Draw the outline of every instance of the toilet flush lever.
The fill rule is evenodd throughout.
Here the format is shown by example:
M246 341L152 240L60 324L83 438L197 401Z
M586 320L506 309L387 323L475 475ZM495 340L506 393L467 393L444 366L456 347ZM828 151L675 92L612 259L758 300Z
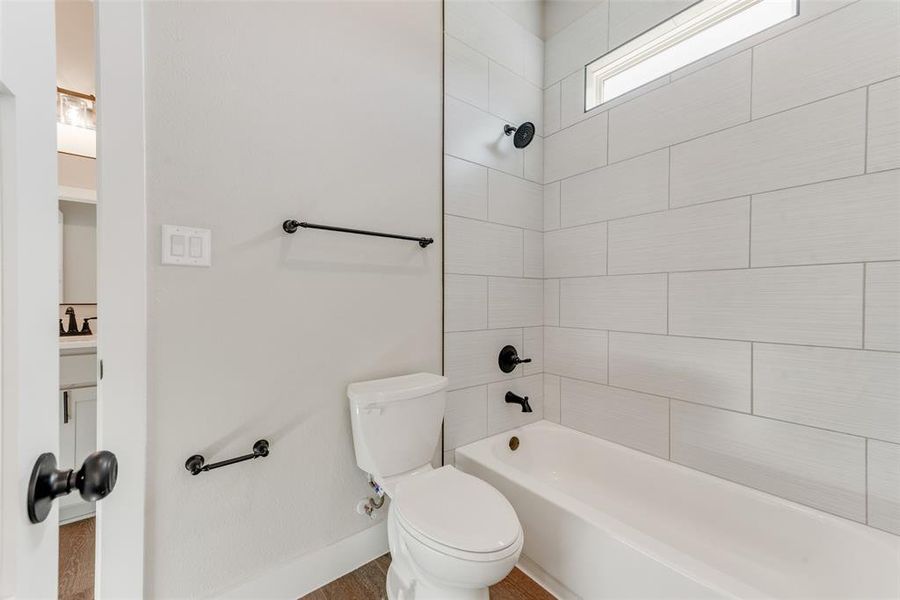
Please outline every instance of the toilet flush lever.
M502 372L509 373L513 371L518 364L527 363L533 362L531 358L520 358L515 347L511 345L506 345L501 350L498 359L498 365Z

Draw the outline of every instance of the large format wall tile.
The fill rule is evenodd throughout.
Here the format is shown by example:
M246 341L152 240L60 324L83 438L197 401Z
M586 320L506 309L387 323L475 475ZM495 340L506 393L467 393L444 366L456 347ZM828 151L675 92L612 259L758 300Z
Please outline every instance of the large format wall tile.
M488 324L490 328L499 328L541 326L543 322L543 281L538 279L498 278L493 276L489 279L488 294Z
M754 344L753 360L754 413L779 419L894 442L900 442L900 354L854 350L761 344Z
M578 122L587 118L584 79L585 74L583 69L579 69L565 78L559 83L560 87L560 124L562 128L568 127Z
M865 318L865 348L870 349L900 351L900 262L866 265Z
M445 47L444 72L445 92L449 95L485 110L489 110L489 59L484 55L474 50L451 36L445 36Z
M524 232L524 276L534 278L542 278L544 274L543 260L544 262L543 247L544 233L526 229Z
M492 384L488 386L487 402L488 434L491 435L543 419L543 376L539 374L519 378L506 382ZM527 397L532 409L532 413L523 413L520 406L516 404L506 403L505 398L506 393L510 391L521 397Z
M545 39L552 37L573 23L598 6L606 4L606 0L586 0L582 2L573 2L570 0L545 0L543 13L544 21L544 33Z
M749 413L751 406L751 343L655 335L611 332L609 350L609 381L611 385Z
M836 265L832 266L794 267L684 273L674 273L669 276L669 326L670 334L744 340L852 347L860 347L862 339L862 265Z
M609 223L609 274L663 272L694 270L738 268L748 266L750 243L750 198L739 198L613 221Z
M867 143L867 170L871 172L895 168L900 168L900 78L895 78L888 81L871 86L869 90L868 134Z
M444 146L447 154L518 176L523 176L524 164L522 152L514 147L510 140L502 133L505 121L482 110L451 97L446 97L444 108L445 127Z
M668 148L649 154L584 173L562 181L560 194L561 210L561 226L568 227L662 210L668 207L668 179L669 153Z
M639 2L632 0L609 0L609 47L613 49L652 28L693 4L696 0L643 0Z
M444 156L444 213L482 220L486 220L488 215L488 168L450 156Z
M550 374L543 374L544 384L544 419L552 422L559 423L561 418L560 393L561 378L559 376Z
M527 62L530 56L526 49L540 40L490 2L472 2L465 0L448 0L445 4L445 31L449 34L517 74L534 76L534 67L528 68ZM542 83L537 80L532 83Z
M898 40L900 36L900 3L893 1L863 0L757 46L753 51L753 114L754 118L796 106L856 88L900 74L900 60L898 56Z
M544 80L546 85L554 83L607 52L608 10L606 2L602 2L596 7L547 40L545 46Z
M523 329L524 341L520 356L531 359L531 363L526 363L520 366L523 370L523 375L528 376L542 373L544 369L544 329L542 325L538 327L527 327Z
M444 449L453 449L478 440L487 437L487 386L477 386L460 390L451 391L447 393L444 417Z
M868 446L868 523L873 526L900 535L900 445L870 440Z
M446 333L444 339L445 374L449 379L449 390L458 389L520 377L521 373L518 369L510 374L504 374L498 367L497 358L501 349L508 344L518 348L522 348L523 338L522 329L507 329L505 330L494 330Z
M560 282L560 324L565 327L578 327L652 333L667 333L666 274L651 274L567 279Z
M762 194L753 197L751 266L762 266L888 260L900 260L900 171L889 171Z
M591 275L601 275L606 273L607 239L607 223L601 223L574 228L551 231L544 233L544 272L547 277L567 277Z
M541 231L543 227L543 186L527 180L497 171L491 170L488 175L488 221Z
M669 457L669 399L616 388L563 378L561 384L561 422L568 427L664 458Z
M518 126L521 122L529 121L534 123L537 135L543 135L543 90L537 86L527 81L522 77L495 63L490 64L490 112L510 121L513 126Z
M603 113L555 133L545 139L545 153L544 176L548 183L597 168L606 164L607 160L607 114Z
M560 129L561 125L561 105L560 84L555 84L544 91L543 106L544 135L550 135Z
M690 139L750 120L750 52L744 52L682 79L647 93L611 110L609 114L609 161L613 162Z
M607 383L607 361L608 333L604 331L548 327L544 328L544 368L547 373L603 383Z
M671 151L671 205L678 206L756 193L863 173L865 146L865 90L859 90L758 120L675 146Z
M544 279L544 325L549 326L559 326L559 320L560 280L556 279Z
M483 329L487 329L488 304L488 290L487 277L446 274L444 278L444 331L461 331Z
M540 184L544 184L544 139L538 135L535 135L531 143L522 151L524 155L524 177L529 180ZM511 146L511 140L508 140Z
M671 459L676 462L807 505L858 521L865 521L865 440L857 437L673 400L671 407Z
M560 194L561 182L556 182L544 185L544 231L554 230L560 228Z
M445 272L456 274L478 274L520 277L523 273L523 233L521 229L451 216L445 216Z

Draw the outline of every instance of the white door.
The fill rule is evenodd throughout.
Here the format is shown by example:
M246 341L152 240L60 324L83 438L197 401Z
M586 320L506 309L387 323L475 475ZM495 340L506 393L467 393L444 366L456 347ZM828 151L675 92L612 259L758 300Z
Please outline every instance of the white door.
M0 566L0 595L22 598L51 598L56 596L58 532L56 506L47 521L31 524L24 499L35 460L44 452L58 454L59 416L57 324L52 316L59 299L56 159L54 7L52 2L1 2L0 7L0 226L2 230L2 300L0 372L0 458L3 467L0 479L0 537L3 551Z
M57 591L59 498L29 510L26 500L36 463L45 453L59 459L60 418L58 328L58 261L54 1L12 2L0 0L0 265L0 549L0 598L55 598ZM96 409L90 398L81 403L81 411L97 410L97 446L118 455L119 471L114 492L97 503L97 573L94 590L97 598L140 598L143 594L143 527L146 421L146 244L143 185L143 3L96 0L98 95L98 299L103 326L99 327L98 353L107 368L97 390ZM108 485L112 471L109 461L98 472ZM76 445L69 460L77 461L87 450Z

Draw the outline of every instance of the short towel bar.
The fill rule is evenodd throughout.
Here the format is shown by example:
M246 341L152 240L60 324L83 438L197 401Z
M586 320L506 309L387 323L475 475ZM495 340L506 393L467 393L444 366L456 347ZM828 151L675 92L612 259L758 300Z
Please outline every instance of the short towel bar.
M266 457L269 453L269 444L267 440L263 439L254 443L252 452L253 453L206 465L203 455L194 455L188 458L185 463L185 467L192 475L196 475L204 471L209 471L218 468L261 457Z

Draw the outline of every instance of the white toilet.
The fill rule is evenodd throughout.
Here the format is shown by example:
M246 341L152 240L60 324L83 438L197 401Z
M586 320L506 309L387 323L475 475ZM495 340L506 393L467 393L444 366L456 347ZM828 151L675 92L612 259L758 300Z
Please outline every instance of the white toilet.
M389 547L392 557L387 582L388 597L392 600L431 599L439 600L488 599L488 586L503 579L512 569L518 560L524 541L523 531L513 508L501 493L484 481L448 466L434 470L430 464L439 438L446 397L447 378L428 373L410 375L351 384L348 388L355 453L358 466L371 475L391 500L388 512Z

